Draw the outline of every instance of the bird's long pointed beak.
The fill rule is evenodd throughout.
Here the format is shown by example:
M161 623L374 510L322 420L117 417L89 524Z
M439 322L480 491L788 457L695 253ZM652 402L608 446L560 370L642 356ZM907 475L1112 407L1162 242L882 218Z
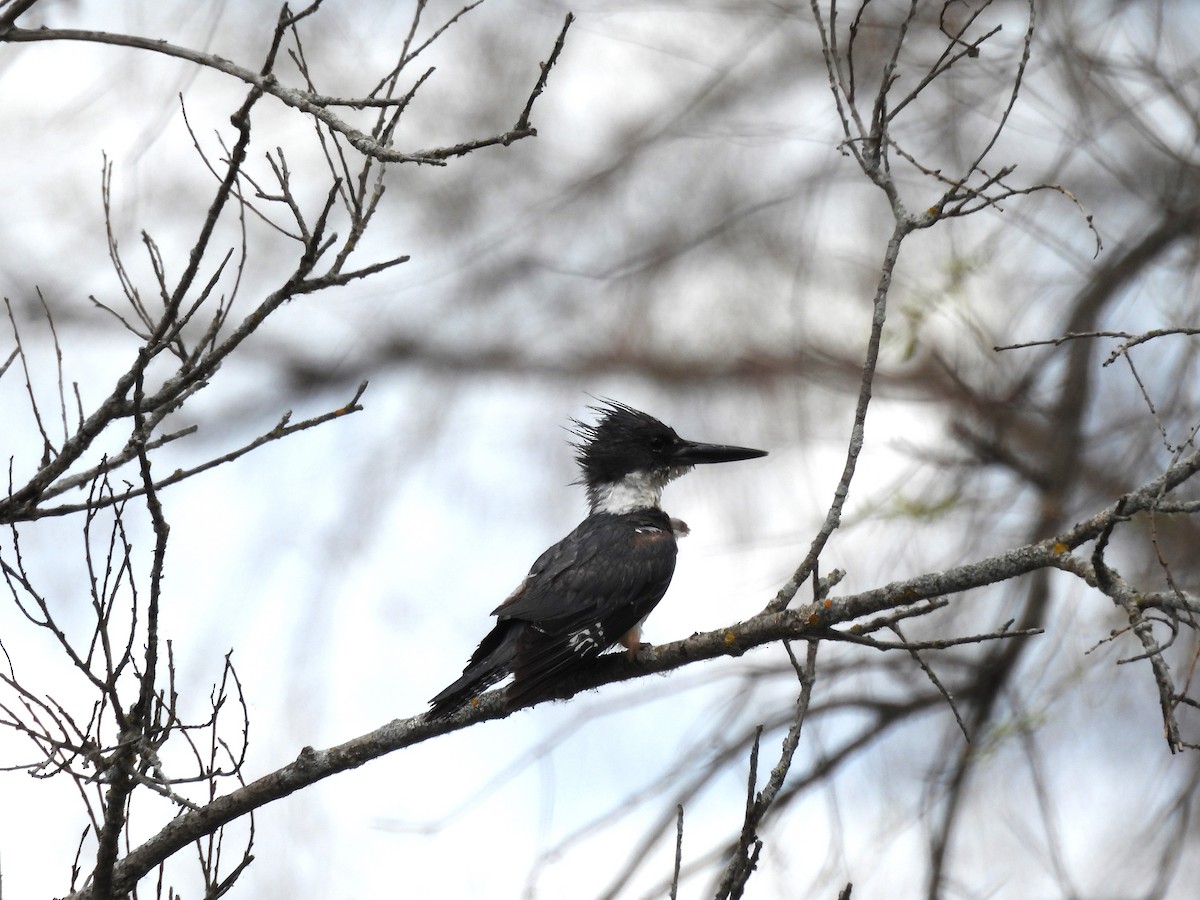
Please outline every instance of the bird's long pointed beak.
M681 465L690 465L716 463L744 460L766 456L768 451L736 446L701 443L684 440L674 451L674 461Z

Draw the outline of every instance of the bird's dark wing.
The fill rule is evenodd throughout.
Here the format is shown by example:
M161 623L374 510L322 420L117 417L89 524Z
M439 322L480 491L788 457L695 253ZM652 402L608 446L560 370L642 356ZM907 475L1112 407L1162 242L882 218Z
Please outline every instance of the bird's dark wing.
M576 665L598 656L644 619L664 595L673 574L677 548L670 519L659 509L647 509L620 515L604 514L590 516L569 536L541 555L520 589L495 611L501 620L526 623L517 636L512 657L513 683L507 691L510 706L546 694L556 678Z
M545 584L556 580L565 571L578 563L581 551L592 551L596 545L593 541L581 542L572 540L581 529L577 528L571 535L545 551L535 562L529 573L519 586L493 613L500 619L474 651L465 667L461 676L430 700L430 716L439 717L452 712L511 673L518 638L531 627L521 618L520 611L529 607L542 607L545 602L544 596L532 605L526 602L527 589L532 584ZM512 609L519 610L516 616L509 614Z
M499 620L473 653L461 676L431 700L431 716L446 715L512 672L515 678L507 693L509 705L544 694L559 674L600 654L641 622L661 599L673 575L676 553L674 525L668 516L655 508L620 515L604 514L589 516L568 536L541 554L520 586L493 613Z
M548 608L545 586L558 583L565 574L591 561L602 548L599 528L587 526L595 517L589 517L566 537L543 552L534 563L521 585L501 604L491 613L502 619L534 619L553 613L553 601ZM539 587L532 594L529 589L531 585ZM603 516L608 520L615 517Z

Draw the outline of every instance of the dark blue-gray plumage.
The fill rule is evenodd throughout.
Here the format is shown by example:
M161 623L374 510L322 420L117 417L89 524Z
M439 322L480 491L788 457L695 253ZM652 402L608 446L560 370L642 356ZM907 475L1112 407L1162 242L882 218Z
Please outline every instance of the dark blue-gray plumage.
M514 677L505 694L509 709L548 696L563 674L601 654L619 642L636 655L642 622L664 596L674 571L678 537L687 533L687 526L663 512L659 504L664 486L696 465L748 459L766 455L765 451L687 441L652 416L611 400L592 409L600 416L594 425L576 421L577 458L591 511L579 526L540 556L516 591L492 613L499 620L471 657L461 677L432 699L430 715L447 715L511 673Z

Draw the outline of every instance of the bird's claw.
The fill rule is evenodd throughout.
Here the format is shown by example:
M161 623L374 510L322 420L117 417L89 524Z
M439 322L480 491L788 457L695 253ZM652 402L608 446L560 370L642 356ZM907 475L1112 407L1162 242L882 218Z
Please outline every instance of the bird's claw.
M650 662L656 660L658 656L654 645L646 642L640 642L635 650L629 654L632 661L639 662Z

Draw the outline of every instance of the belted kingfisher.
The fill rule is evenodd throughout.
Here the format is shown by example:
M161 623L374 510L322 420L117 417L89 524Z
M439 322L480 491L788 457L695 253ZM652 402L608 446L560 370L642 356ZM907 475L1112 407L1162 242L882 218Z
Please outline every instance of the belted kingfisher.
M499 620L472 655L461 677L430 700L430 716L450 713L511 673L514 677L505 694L508 709L550 695L556 680L620 642L634 658L640 648L640 625L665 594L675 569L678 537L688 533L687 525L668 516L659 505L664 486L696 465L764 457L767 451L689 441L650 415L612 400L590 408L600 416L593 426L574 419L578 463L589 502L589 514L568 536L542 553L520 585L492 614Z

